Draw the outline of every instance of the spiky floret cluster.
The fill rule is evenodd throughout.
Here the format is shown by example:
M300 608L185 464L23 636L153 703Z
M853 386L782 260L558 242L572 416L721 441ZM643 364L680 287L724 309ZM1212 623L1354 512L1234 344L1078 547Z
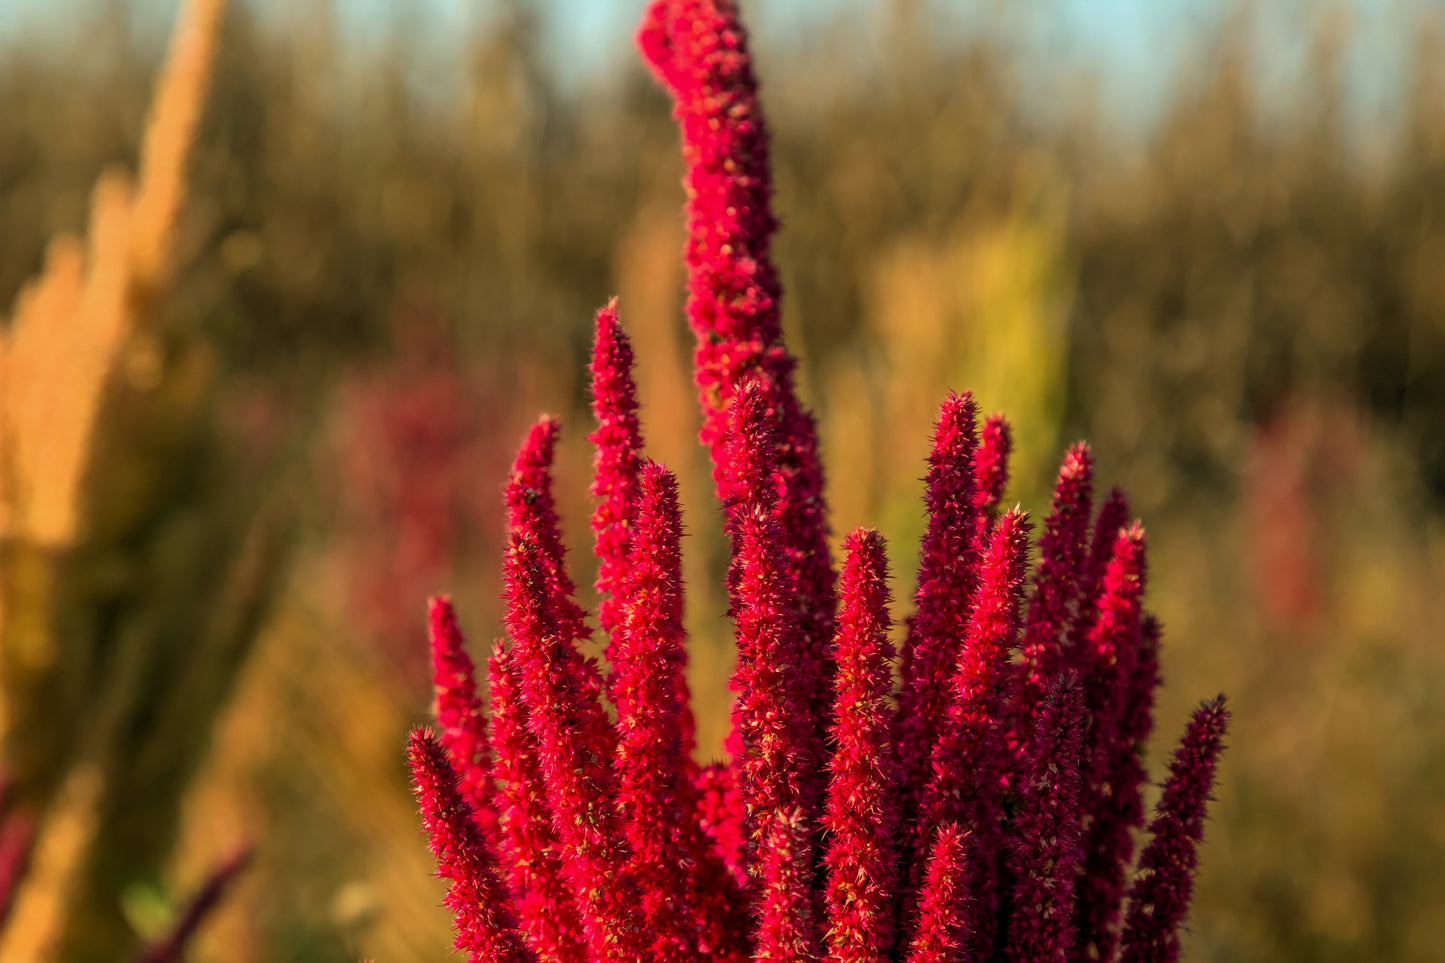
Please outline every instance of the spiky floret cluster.
M814 423L796 395L778 320L766 138L743 31L726 0L655 0L645 16L639 42L657 76L674 93L687 163L690 298L704 430L733 548L728 585L738 651L727 761L697 766L686 682L677 483L643 454L629 346L613 303L598 312L593 362L597 583L609 670L579 653L589 629L566 568L549 469L559 426L545 417L524 442L508 485L507 634L490 657L491 714L485 714L449 602L433 599L431 623L441 737L414 735L411 758L422 809L456 918L457 944L475 960L843 963L1103 960L1174 960L1226 715L1219 700L1200 709L1180 751L1132 887L1128 874L1144 819L1142 747L1152 728L1159 626L1143 609L1146 537L1117 491L1093 512L1093 462L1082 444L1066 453L1030 574L1030 521L1021 509L1000 509L1008 474L1010 426L997 416L980 425L971 395L950 395L941 407L929 467L918 588L895 673L885 547L878 533L862 529L847 536L841 581L834 575Z

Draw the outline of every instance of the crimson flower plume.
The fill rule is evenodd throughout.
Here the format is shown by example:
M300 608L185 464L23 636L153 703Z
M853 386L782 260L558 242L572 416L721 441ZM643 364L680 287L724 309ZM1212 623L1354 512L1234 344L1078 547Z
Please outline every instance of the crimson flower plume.
M796 583L784 555L772 481L772 433L767 402L761 389L751 385L736 399L733 435L737 440L734 463L739 469L735 530L733 615L739 656L732 686L738 695L734 711L740 750L739 790L746 807L749 872L757 878L757 945L764 958L782 961L814 959L817 925L812 881L817 799L809 792L819 781L817 741L809 719L798 647L799 629L792 601Z
M622 583L628 568L632 528L637 508L639 475L642 457L642 442L637 412L636 389L632 376L633 356L631 345L619 323L615 298L597 313L592 364L592 407L598 426L589 437L595 447L595 467L591 493L597 501L592 518L598 564L598 619L604 632L614 634L621 620ZM608 659L616 659L609 647Z
M459 787L457 777L442 746L431 732L420 728L412 733L409 749L414 785L440 875L451 882L445 902L456 914L456 948L468 952L470 963L534 963L536 956L525 943L510 910L494 858Z
M690 831L696 791L690 775L690 711L682 699L686 658L682 624L681 523L675 478L663 467L651 463L643 467L631 556L621 588L622 622L615 650L613 693L617 704L619 740L615 763L619 804L633 857L633 871L641 886L642 909L652 936L655 959L669 963L688 960L696 953L700 907L691 890L690 862L712 855L693 851L701 840Z
M782 341L767 136L746 36L732 0L651 0L638 37L645 59L674 100L686 170L688 320L696 335L695 378L729 550L726 581L736 648L731 726L722 759L699 758L686 678L681 518L674 475L646 458L632 371L634 359L615 300L595 316L592 369L596 623L607 636L608 679L582 649L593 631L568 572L551 468L561 425L544 417L524 439L506 486L505 633L488 659L490 699L482 698L449 602L433 600L430 619L441 738L416 734L411 751L420 800L462 947L476 959L576 963L1046 963L1174 961L1225 720L1219 701L1200 710L1176 759L1132 891L1127 881L1143 822L1144 744L1153 730L1161 626L1145 609L1146 543L1122 493L1113 490L1094 514L1095 463L1085 444L1067 450L1036 547L1023 509L1004 507L1013 429L1001 415L980 421L972 394L948 393L938 415L928 465L914 614L906 621L895 680L885 543L866 528L845 538L841 581L833 569L816 429L795 388L796 361Z
M578 727L596 755L609 759L615 748L615 732L609 724L600 699L602 688L601 674L594 661L582 658L574 644L590 636L583 609L576 602L574 584L567 572L560 520L555 507L551 469L561 428L556 418L544 416L532 427L518 453L506 488L509 533L533 542L543 578L539 590L546 595L545 604L559 634L559 651L567 651L569 672L577 688Z
M1004 755L1007 720L1002 688L1008 673L1008 656L1016 640L1027 565L1029 523L1024 512L1014 508L999 519L980 564L977 595L950 683L949 699L940 733L931 755L930 774L921 801L918 830L926 839L938 827L948 824L971 827L965 846L974 889L965 919L968 934L964 959L985 961L991 952L998 898L993 869L1001 843L1002 812L999 791L1006 773Z
M832 654L836 663L831 780L823 824L831 838L824 858L828 873L826 900L829 927L828 958L832 963L882 963L887 960L894 933L890 910L894 892L895 860L892 843L898 817L897 778L891 746L891 697L893 648L887 634L891 625L884 539L875 531L861 528L849 535L844 545L847 555L840 588L841 605Z
M1126 885L1125 874L1134 854L1133 834L1143 814L1136 795L1141 791L1142 769L1121 783L1115 778L1131 771L1130 761L1137 749L1122 727L1143 638L1141 603L1145 577L1145 535L1138 523L1119 529L1102 579L1097 613L1078 659L1084 666L1084 689L1091 722L1084 752L1088 775L1083 787L1083 807L1094 816L1084 840L1084 860L1076 907L1076 935L1078 950L1093 959L1112 960L1117 944L1117 924Z
M1027 623L1021 644L1020 675L1015 693L1016 709L1024 729L1051 687L1061 679L1070 657L1064 648L1073 613L1077 607L1087 548L1086 541L1090 518L1093 481L1092 453L1087 445L1080 442L1069 449L1060 468L1051 506L1038 546L1039 561L1034 574L1034 592L1028 608Z
M490 730L495 756L494 774L501 843L517 918L539 958L567 963L582 963L588 958L577 897L563 870L562 847L553 824L537 739L530 727L530 712L522 693L521 677L512 649L499 644L488 661L491 702Z
M977 449L976 405L970 394L950 395L943 404L935 431L927 481L926 507L929 520L921 548L915 614L909 621L903 650L902 681L897 718L897 735L905 785L919 784L947 705L948 688L977 582L977 488L973 458Z
M1117 486L1108 492L1095 520L1091 541L1081 565L1077 595L1080 602L1072 628L1073 652L1081 654L1084 650L1083 636L1091 629L1093 620L1098 610L1099 596L1106 568L1111 558L1118 533L1130 520L1127 496Z
M1150 828L1151 839L1141 858L1138 878L1130 894L1130 904L1120 963L1173 963L1179 958L1179 929L1187 912L1210 793L1228 719L1222 695L1198 708L1174 757L1169 778Z
M953 963L959 958L969 933L966 928L966 920L970 914L969 881L973 867L966 862L967 833L952 823L939 827L928 853L926 875L920 895L920 907L918 925L907 956L907 963Z
M644 58L674 99L686 163L688 318L697 340L694 371L703 413L702 442L710 451L719 498L726 499L735 475L730 463L736 448L729 437L733 400L747 382L762 384L777 406L775 439L780 492L778 509L783 551L797 582L794 599L803 653L798 667L819 737L826 729L828 671L836 579L828 546L829 529L816 424L793 388L796 362L783 341L780 310L781 286L770 243L778 225L771 206L772 189L767 128L759 100L745 32L732 0L654 0L646 9L637 39Z
M992 526L1006 490L1009 475L1008 468L1009 459L1012 449L1012 434L1010 425L1002 414L994 414L986 419L981 432L975 470L979 511L980 537L984 536Z
M477 692L475 667L467 653L451 601L446 597L433 597L428 609L437 720L441 728L440 739L456 769L462 791L484 833L491 834L496 830L496 809L492 801L491 750L483 708Z
M605 960L620 963L642 959L648 946L634 878L624 870L631 857L615 802L615 781L609 758L599 756L587 730L595 715L594 691L571 636L567 615L557 613L552 570L542 545L527 534L513 534L505 560L508 600L508 629L514 641L523 694L530 710L530 728L539 745L541 767L554 826L563 848L564 868L576 891L589 946L603 950Z
M1075 679L1068 677L1056 684L1043 703L1034 724L1035 730L1029 744L1034 748L1019 792L1022 798L1007 857L1014 884L1012 899L1014 908L1005 945L1009 963L1064 963L1073 945L1073 903L1080 852L1080 752L1085 723L1083 695Z

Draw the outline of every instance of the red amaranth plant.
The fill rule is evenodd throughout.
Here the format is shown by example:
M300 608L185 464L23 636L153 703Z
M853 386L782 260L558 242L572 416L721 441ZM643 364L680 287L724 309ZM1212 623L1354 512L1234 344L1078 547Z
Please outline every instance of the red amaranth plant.
M1142 747L1152 728L1160 626L1144 609L1145 535L1117 491L1093 515L1093 460L1084 444L1068 449L1030 574L1030 520L1020 508L1002 509L1012 435L999 415L979 425L974 398L960 393L943 401L930 462L916 614L908 621L895 682L885 544L872 530L850 533L840 583L832 566L816 431L792 384L795 362L781 341L766 137L744 33L728 0L654 0L638 37L647 60L675 98L687 164L690 302L704 430L733 551L727 581L738 648L728 760L699 768L687 689L676 481L642 453L630 348L613 303L598 312L593 367L597 583L609 671L583 657L577 645L591 633L566 567L550 472L559 423L544 417L523 443L508 485L507 634L490 657L491 712L486 716L449 602L433 600L432 641L441 737L414 734L411 753L418 795L456 919L457 943L474 960L847 963L1099 960L1174 961L1225 716L1221 702L1210 703L1187 732L1131 889L1130 867L1144 820Z
M347 375L338 398L334 473L347 480L338 489L338 560L349 630L383 663L391 680L409 700L426 691L427 661L412 601L461 576L457 563L473 544L494 545L503 528L487 499L477 497L468 479L504 471L515 418L502 402L514 388L490 360L485 368L466 370L456 362L456 350L439 313L418 307L402 307L394 314L396 355L388 365L367 367Z

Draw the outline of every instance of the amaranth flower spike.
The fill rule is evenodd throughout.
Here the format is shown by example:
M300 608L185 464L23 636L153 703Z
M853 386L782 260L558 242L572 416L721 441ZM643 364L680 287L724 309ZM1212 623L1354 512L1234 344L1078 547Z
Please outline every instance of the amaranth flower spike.
M689 295L703 431L732 547L727 584L738 649L732 734L725 760L697 762L685 670L679 515L673 476L644 456L630 352L615 303L598 312L593 367L598 622L608 638L609 678L578 649L590 630L566 567L550 467L560 425L544 418L524 441L508 484L507 635L491 654L488 714L449 605L438 600L431 615L442 738L414 735L411 751L423 812L463 946L474 960L641 963L1066 961L1174 961L1225 721L1221 702L1204 707L1186 734L1131 890L1128 870L1143 823L1141 746L1152 730L1160 625L1144 610L1145 536L1116 491L1093 513L1094 462L1083 444L1067 450L1030 572L1030 527L1022 510L1005 505L1011 428L997 415L980 425L972 396L952 393L943 401L930 458L916 612L907 625L895 687L883 539L866 529L848 536L841 582L833 570L815 429L794 388L795 361L782 342L766 130L738 10L728 0L653 0L638 38L647 61L675 99L686 161Z

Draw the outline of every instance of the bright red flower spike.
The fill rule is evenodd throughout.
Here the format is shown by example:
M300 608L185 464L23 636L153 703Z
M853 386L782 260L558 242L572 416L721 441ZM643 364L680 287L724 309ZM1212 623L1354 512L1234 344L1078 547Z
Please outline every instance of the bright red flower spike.
M1174 963L1180 956L1179 928L1187 914L1207 806L1229 716L1222 695L1198 708L1171 765L1171 772L1150 829L1151 839L1140 860L1138 877L1130 894L1130 906L1120 959L1121 963Z
M491 779L491 751L482 704L477 694L475 667L467 653L450 599L440 595L429 600L428 612L437 720L441 728L440 739L459 778L462 791L484 833L490 838L497 826Z
M892 905L896 871L892 841L898 817L897 776L891 743L891 707L893 647L887 635L890 628L888 579L884 540L875 530L859 529L848 536L844 546L847 556L840 586L840 610L832 653L836 663L831 780L823 825L831 836L824 859L827 868L828 958L833 963L882 963L887 960L893 937Z
M837 620L816 432L793 387L795 362L782 343L765 129L744 33L728 0L654 0L638 35L647 60L675 98L687 169L689 301L704 427L732 549L727 581L738 650L729 762L698 765L685 674L679 519L673 478L642 455L630 347L611 303L596 316L593 369L598 620L608 635L615 723L605 707L599 671L578 649L590 630L567 573L550 472L559 426L544 418L524 441L506 490L511 536L505 561L510 642L492 655L490 731L452 613L442 601L431 612L439 713L460 779L431 778L429 818L463 939L500 932L486 950L566 963L746 963L751 960L840 963L1111 960L1125 876L1143 818L1141 745L1152 729L1160 630L1144 612L1145 538L1116 490L1090 525L1094 467L1086 445L1067 452L1041 539L1027 612L1029 528L1022 510L1000 511L1013 439L999 415L979 426L972 396L951 393L942 406L929 465L918 587L900 661L901 689L893 692L883 539L864 530L849 537ZM1173 959L1224 716L1217 705L1196 719L1177 761L1130 906L1124 949L1128 962ZM505 858L506 885L479 872L491 842ZM493 833L480 828L489 810L498 815Z
M535 963L536 957L526 944L509 908L505 889L497 873L496 862L486 843L459 788L457 779L440 744L429 730L417 729L411 735L409 753L415 789L440 875L451 882L445 901L456 915L456 948L468 952L470 963Z

